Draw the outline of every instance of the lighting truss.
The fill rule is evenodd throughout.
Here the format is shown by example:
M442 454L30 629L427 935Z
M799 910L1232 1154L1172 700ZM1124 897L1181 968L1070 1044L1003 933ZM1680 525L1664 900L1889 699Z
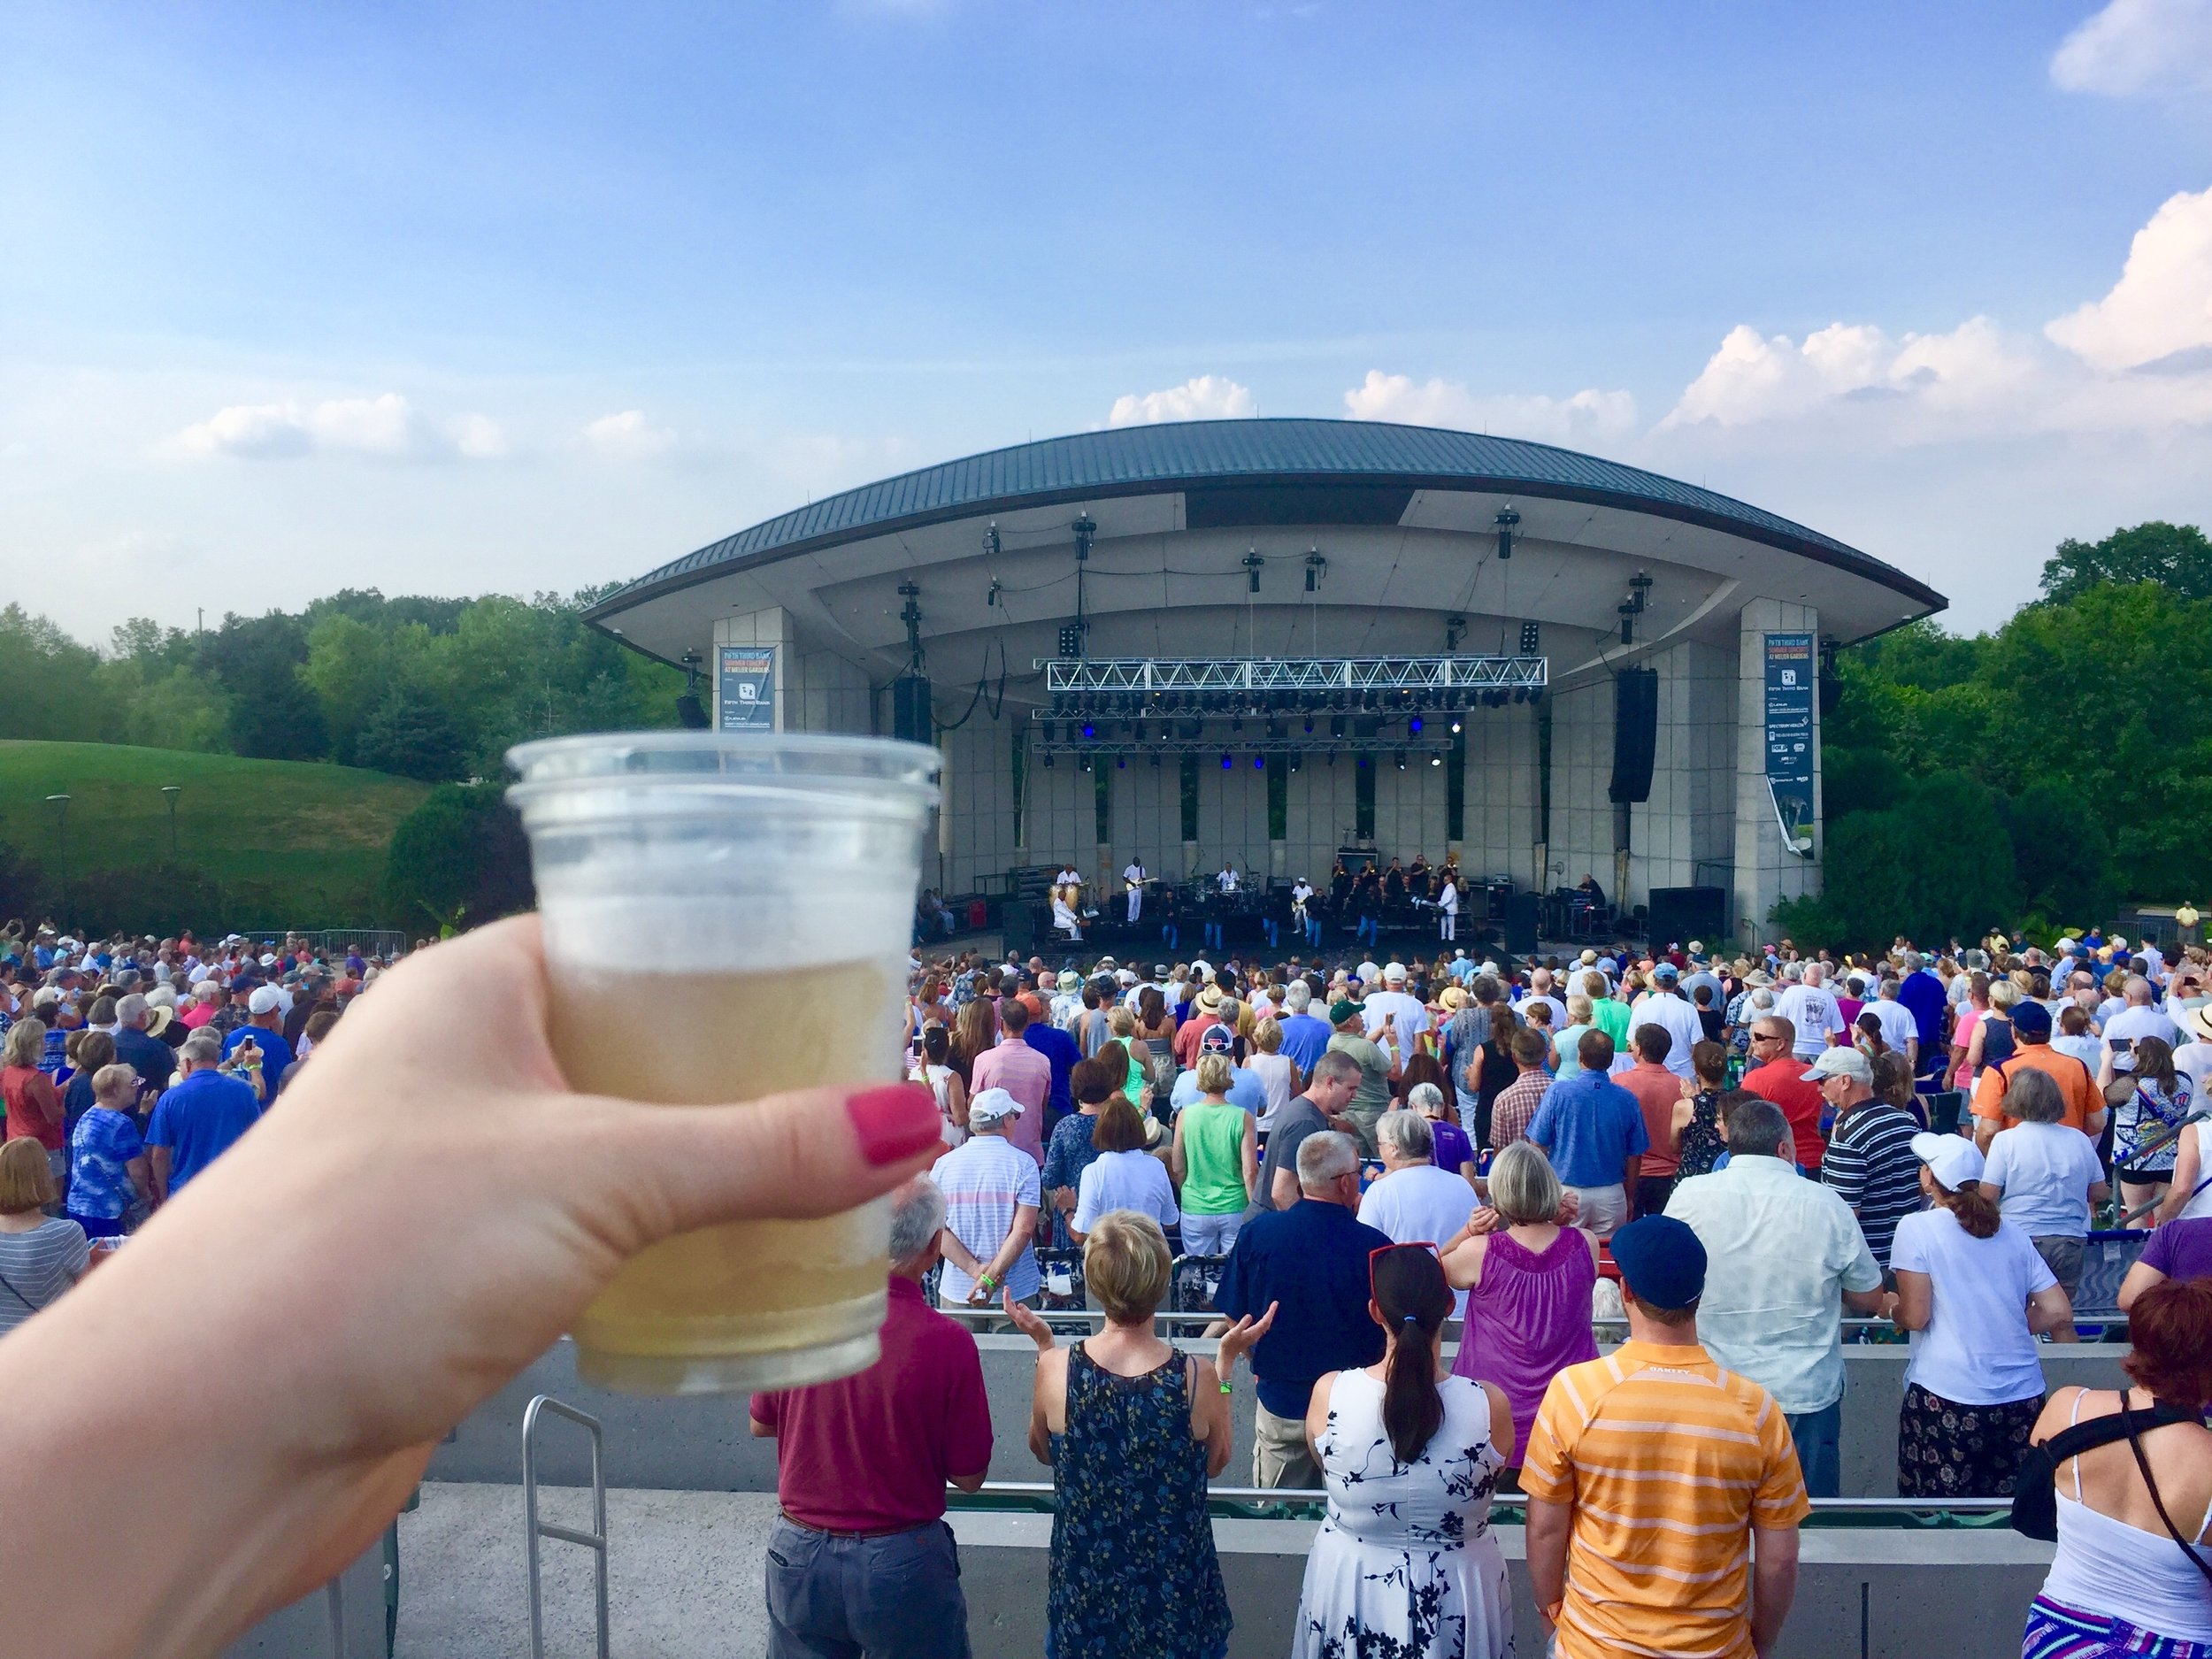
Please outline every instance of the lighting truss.
M1402 731L1387 736L1333 738L1323 733L1256 739L1249 733L1233 736L1221 728L1210 728L1196 737L1179 732L1152 734L1141 741L1132 737L1125 727L1100 728L1094 740L1081 739L1079 727L1055 726L1048 736L1042 728L1033 726L1026 746L1032 755L1141 758L1152 756L1179 757L1189 754L1216 758L1228 753L1246 764L1254 756L1290 757L1326 754L1367 753L1375 755L1440 756L1449 753L1458 741L1439 728L1409 737Z
M1115 693L1301 694L1371 691L1433 695L1449 691L1542 687L1548 684L1548 659L1541 656L1442 656L1424 657L1173 659L1145 658L1092 660L1037 659L1033 664L1045 672L1047 692L1057 694Z

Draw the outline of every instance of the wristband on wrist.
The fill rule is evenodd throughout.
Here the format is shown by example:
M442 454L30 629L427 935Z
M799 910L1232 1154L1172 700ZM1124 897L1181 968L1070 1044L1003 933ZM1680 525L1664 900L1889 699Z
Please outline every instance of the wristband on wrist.
M998 1283L987 1272L979 1276L977 1281L987 1293L995 1293L998 1287Z

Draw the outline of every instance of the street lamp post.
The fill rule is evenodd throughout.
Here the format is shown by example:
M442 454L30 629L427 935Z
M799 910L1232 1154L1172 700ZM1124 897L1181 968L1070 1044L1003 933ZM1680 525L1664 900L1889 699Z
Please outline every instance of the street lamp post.
M65 926L68 925L69 915L67 878L66 810L72 796L63 792L47 795L46 801L57 808L58 856L60 888L60 905Z
M177 810L181 786L170 785L161 787L160 792L165 797L168 810L172 864L177 864L179 857Z

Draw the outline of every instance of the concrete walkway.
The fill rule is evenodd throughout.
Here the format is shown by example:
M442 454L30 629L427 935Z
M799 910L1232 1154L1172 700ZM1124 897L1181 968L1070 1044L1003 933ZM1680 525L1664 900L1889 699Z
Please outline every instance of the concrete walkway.
M713 1659L760 1655L767 1646L763 1580L765 1540L777 1509L774 1494L616 1489L609 1493L611 1651L620 1659ZM520 1486L434 1483L422 1486L420 1509L400 1518L401 1601L396 1648L398 1659L526 1659L530 1654L522 1493ZM549 1540L542 1545L546 1649L549 1659L588 1659L594 1651L591 1552ZM590 1494L576 1487L541 1488L541 1518L582 1531L590 1529Z

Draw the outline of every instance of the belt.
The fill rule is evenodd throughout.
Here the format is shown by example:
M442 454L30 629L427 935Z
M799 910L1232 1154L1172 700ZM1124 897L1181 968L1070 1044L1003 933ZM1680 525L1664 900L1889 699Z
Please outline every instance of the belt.
M822 1527L801 1521L780 1509L780 1517L792 1526L814 1534L843 1540L866 1540L895 1536L917 1531L941 1524L937 1519L919 1521L895 1526L871 1529L853 1530Z

